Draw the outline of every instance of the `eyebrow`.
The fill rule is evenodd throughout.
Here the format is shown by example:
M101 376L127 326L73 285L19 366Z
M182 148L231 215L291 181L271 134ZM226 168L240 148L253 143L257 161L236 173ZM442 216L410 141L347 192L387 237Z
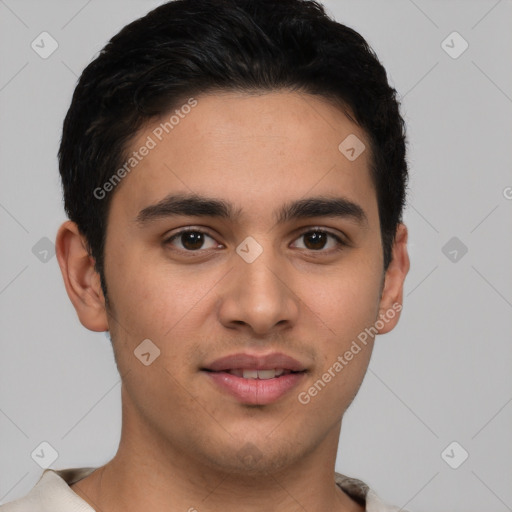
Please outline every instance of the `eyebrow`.
M157 203L146 207L140 211L136 218L137 225L143 226L152 221L175 216L210 217L228 219L236 222L241 216L243 210L224 200L192 194L170 194ZM329 197L319 196L293 201L285 204L275 211L273 216L276 223L281 224L294 220L317 217L346 218L355 222L361 226L368 226L368 218L363 208L356 203L343 197Z

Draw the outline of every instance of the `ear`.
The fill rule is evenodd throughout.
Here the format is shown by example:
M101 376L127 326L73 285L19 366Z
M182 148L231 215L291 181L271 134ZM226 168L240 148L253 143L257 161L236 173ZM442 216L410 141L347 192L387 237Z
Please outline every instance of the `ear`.
M101 287L100 275L94 269L95 260L88 253L85 239L74 222L66 221L59 228L56 239L56 254L63 278L67 293L74 307L83 326L92 331L104 331L109 330L104 296Z
M383 290L381 296L379 308L379 317L382 321L383 327L378 329L378 334L384 334L392 330L398 322L403 301L403 287L405 279L410 267L410 263L407 248L408 233L407 228L404 224L400 223L397 228L395 239L392 251L392 259L386 272Z

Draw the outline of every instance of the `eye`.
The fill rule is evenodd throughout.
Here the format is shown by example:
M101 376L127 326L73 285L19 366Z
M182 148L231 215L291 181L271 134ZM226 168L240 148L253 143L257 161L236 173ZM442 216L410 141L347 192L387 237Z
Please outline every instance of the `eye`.
M301 234L298 239L304 238L305 241L302 248L318 252L322 249L325 249L330 237L332 241L331 246L326 249L340 250L347 245L340 237L330 232L320 229L313 229ZM320 252L330 252L332 251L326 250Z
M190 252L197 251L201 249L207 249L214 248L219 245L210 235L200 230L194 228L190 229L181 230L165 240L164 244L173 245L175 241L179 242L181 246L178 249ZM205 241L207 238L215 242L209 246L211 247L204 247Z
M197 252L201 250L213 249L221 245L216 242L214 238L202 230L195 228L188 228L175 233L164 241L164 245L171 245L182 251L189 252ZM304 243L300 246L295 245L296 248L310 250L316 252L328 252L340 250L348 244L343 241L342 238L328 231L321 229L312 229L301 234L297 240L304 239ZM210 246L204 246L208 239L211 240Z

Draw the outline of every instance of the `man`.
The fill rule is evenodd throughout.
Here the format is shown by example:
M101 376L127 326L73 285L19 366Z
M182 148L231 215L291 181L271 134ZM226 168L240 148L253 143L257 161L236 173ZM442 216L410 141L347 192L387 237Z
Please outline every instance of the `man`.
M122 433L116 457L100 468L47 469L28 496L0 507L3 512L29 511L168 512L181 511L389 511L398 509L385 505L365 483L334 472L342 417L357 393L368 366L376 334L390 332L399 320L408 265L407 230L402 221L407 175L404 126L395 95L376 56L359 34L327 17L321 5L307 0L179 0L164 4L121 30L82 73L64 123L59 159L68 219L57 233L56 250L66 289L82 324L92 331L109 331L122 381Z

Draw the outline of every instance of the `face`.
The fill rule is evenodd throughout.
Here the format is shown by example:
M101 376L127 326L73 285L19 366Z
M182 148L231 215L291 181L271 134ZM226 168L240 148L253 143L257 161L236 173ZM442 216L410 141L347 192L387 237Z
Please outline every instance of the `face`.
M131 151L151 147L116 188L109 215L105 251L105 275L111 307L109 324L119 371L123 377L123 414L159 442L178 447L203 464L230 470L246 469L249 454L253 470L277 469L298 460L338 435L343 414L357 392L366 371L373 344L368 329L393 306L393 293L382 292L384 282L383 261L376 192L369 175L369 144L365 133L339 110L319 97L296 93L278 92L256 95L230 93L198 96L192 109L184 108L168 133L161 127L170 115L144 128L132 143ZM348 136L355 137L367 147L357 158L338 147ZM399 317L395 307L393 318L387 320L385 329L391 329Z

